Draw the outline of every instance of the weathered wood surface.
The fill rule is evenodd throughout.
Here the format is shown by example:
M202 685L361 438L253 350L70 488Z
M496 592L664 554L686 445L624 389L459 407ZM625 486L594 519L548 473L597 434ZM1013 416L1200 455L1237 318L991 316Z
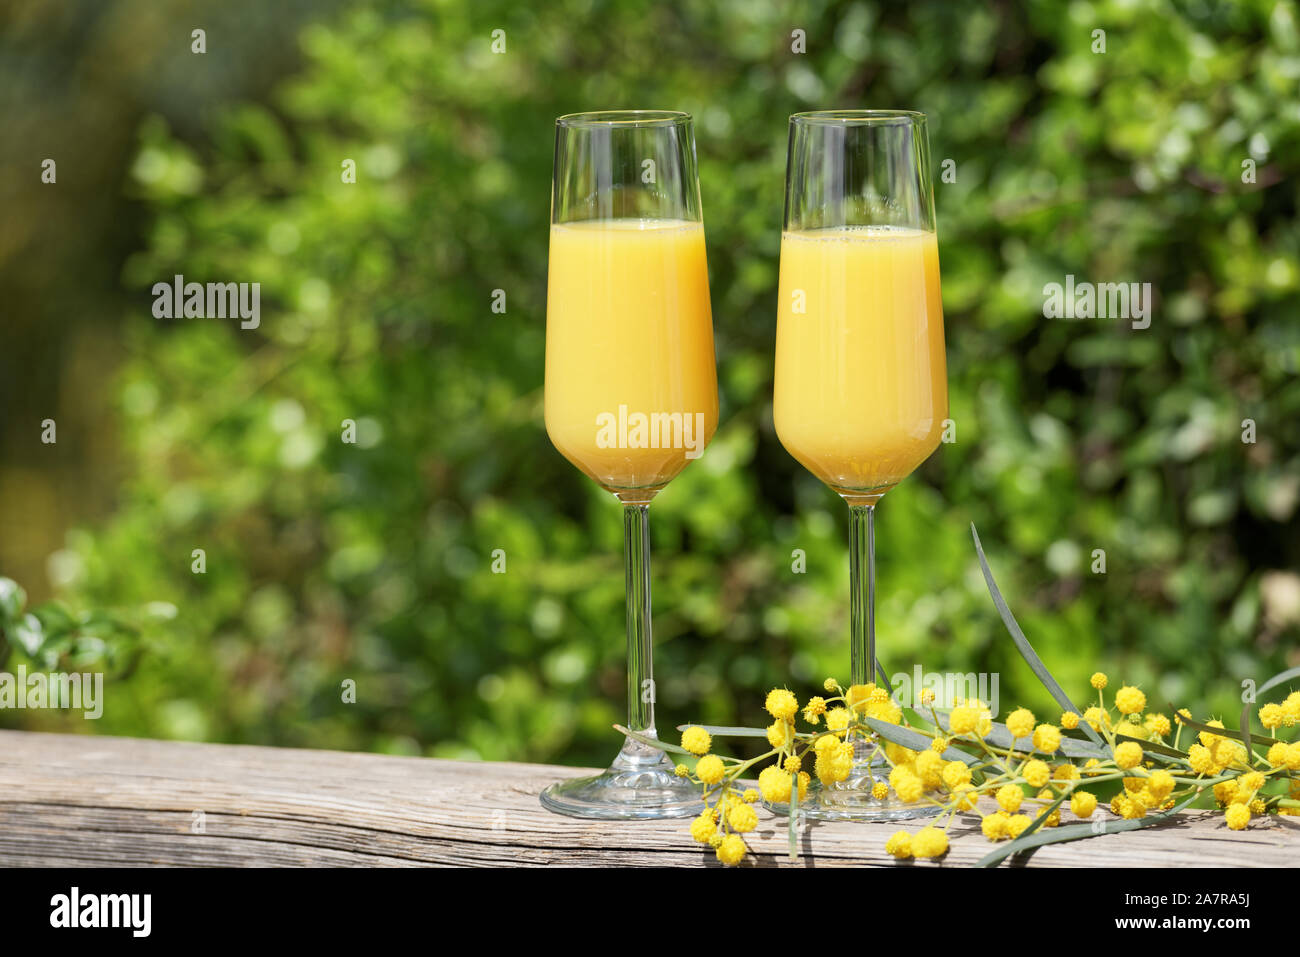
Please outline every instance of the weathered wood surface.
M536 795L549 782L582 770L537 765L463 762L337 752L183 743L106 737L0 732L0 865L366 866L473 865L716 866L713 854L690 841L684 821L604 823L569 819L542 810ZM1226 830L1220 813L1188 811L1175 823L1040 849L1026 863L1030 866L1300 866L1300 817L1255 823L1243 833ZM760 828L749 836L758 866L895 866L882 850L886 837L901 826L915 831L921 824L814 824L805 830L798 865L788 862L785 823L762 810ZM904 865L926 867L972 864L990 850L972 816L951 828L952 849L943 862Z

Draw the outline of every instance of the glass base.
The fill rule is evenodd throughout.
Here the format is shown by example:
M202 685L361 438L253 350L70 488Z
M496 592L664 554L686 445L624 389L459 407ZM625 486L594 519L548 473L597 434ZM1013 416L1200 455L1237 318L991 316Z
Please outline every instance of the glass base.
M658 819L692 817L701 813L704 807L700 787L675 775L673 761L663 752L629 738L610 768L598 775L558 782L543 790L539 802L550 811L578 818L611 820L628 819ZM653 730L641 734L653 736Z
M874 745L864 748L871 756L858 761L847 779L826 787L815 781L809 786L805 800L799 802L798 813L809 820L842 821L888 821L927 817L939 814L942 807L926 802L903 802L892 791L884 800L873 797L872 788L876 782L888 782L891 766L876 751ZM764 801L764 805L775 814L789 816L789 805Z

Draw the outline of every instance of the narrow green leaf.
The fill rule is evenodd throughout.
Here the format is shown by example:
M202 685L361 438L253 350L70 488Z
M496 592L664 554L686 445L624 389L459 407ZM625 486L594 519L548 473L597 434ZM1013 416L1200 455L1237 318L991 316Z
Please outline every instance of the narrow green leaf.
M1237 729L1225 728L1217 728L1194 720L1180 714L1177 719L1197 732L1207 732L1216 736L1229 737L1240 734ZM1277 739L1253 733L1249 737L1257 744L1271 745L1279 743Z
M864 718L863 721L875 732L887 740L914 751L930 750L932 739L910 729L875 718ZM979 759L958 749L949 747L940 755L946 760L958 760L969 766L978 765Z
M1089 838L1122 831L1135 830L1161 823L1185 809L1199 796L1199 790L1168 811L1133 820L1105 821L1103 832L1094 831L1092 823L1069 825L1030 835L1029 828L1019 838L995 850L977 863L977 867L994 867L1007 857L1020 852L1045 845Z
M689 727L700 727L707 731L711 736L730 737L766 737L766 729L731 726L720 726L689 724L677 725L677 731L684 731Z
M1256 696L1257 698L1265 692L1284 682L1294 678L1300 678L1300 666L1298 666L1279 673L1268 680L1256 690Z
M1076 707L1045 666L1020 628L1000 592L983 551L977 531L973 522L971 528L975 546L987 587L1002 620L1021 654L1044 686L1062 708L1083 715L1083 710ZM1103 741L1087 723L1081 721L1080 727L1094 744L1101 745Z
M1132 741L1140 745L1147 754L1178 760L1186 759L1186 753L1168 746L1123 734L1116 734L1115 738L1117 742Z
M658 739L649 737L616 724L612 726L621 733L645 745L662 751L694 757L691 753L676 745L669 744Z

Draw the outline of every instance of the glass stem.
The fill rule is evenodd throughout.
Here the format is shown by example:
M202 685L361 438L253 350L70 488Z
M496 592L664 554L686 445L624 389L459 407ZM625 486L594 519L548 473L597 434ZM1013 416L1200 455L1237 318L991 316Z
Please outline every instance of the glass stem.
M851 639L851 684L865 684L873 680L876 658L874 617L875 593L874 532L874 504L862 505L850 505Z
M628 660L628 727L632 730L655 735L655 718L654 713L655 687L653 679L648 520L648 504L624 504L624 520Z

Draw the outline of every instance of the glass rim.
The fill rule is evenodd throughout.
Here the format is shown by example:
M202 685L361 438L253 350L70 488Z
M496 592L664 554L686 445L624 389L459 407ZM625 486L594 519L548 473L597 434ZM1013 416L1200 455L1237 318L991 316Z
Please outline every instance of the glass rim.
M794 113L790 117L791 124L834 125L905 125L927 122L926 114L918 111L906 110L823 110Z
M568 128L622 127L627 128L677 126L692 122L691 114L679 111L647 110L609 110L573 113L560 116L556 120L557 127Z

